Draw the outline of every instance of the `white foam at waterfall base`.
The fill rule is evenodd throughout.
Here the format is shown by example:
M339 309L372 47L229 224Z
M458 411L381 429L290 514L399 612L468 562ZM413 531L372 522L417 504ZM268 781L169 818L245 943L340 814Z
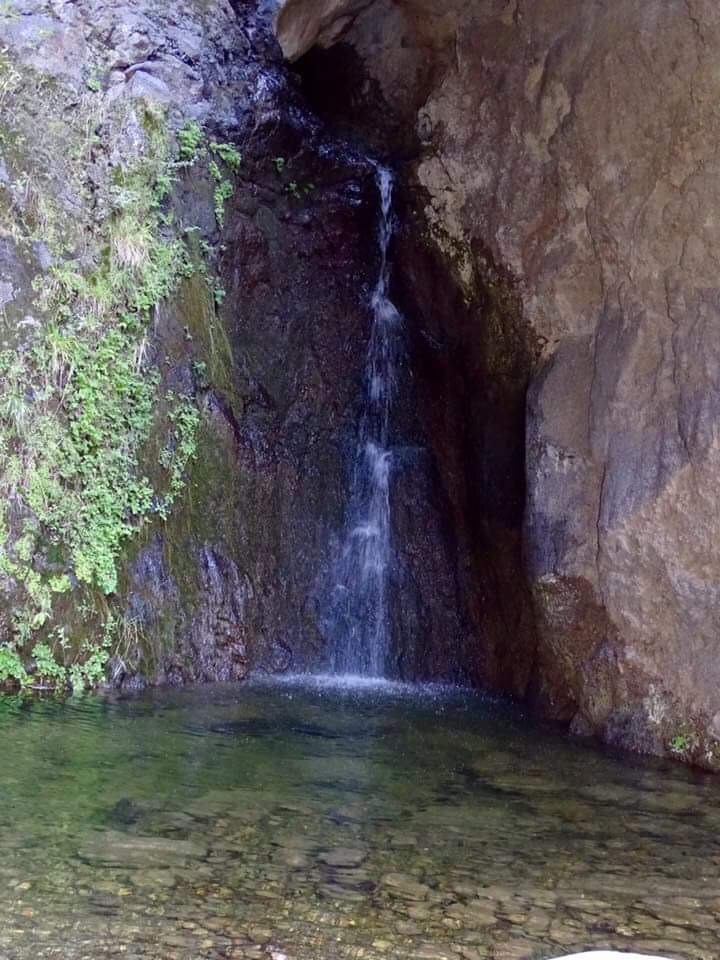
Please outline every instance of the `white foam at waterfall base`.
M413 689L413 685L378 677L355 674L287 674L273 677L273 683L309 687L347 690L396 692Z
M436 683L409 683L390 680L385 678L351 673L343 674L321 673L290 673L265 676L254 676L251 681L255 686L279 686L319 692L336 693L349 693L354 695L408 697L416 698L424 696L435 697L455 695L464 692L462 687Z

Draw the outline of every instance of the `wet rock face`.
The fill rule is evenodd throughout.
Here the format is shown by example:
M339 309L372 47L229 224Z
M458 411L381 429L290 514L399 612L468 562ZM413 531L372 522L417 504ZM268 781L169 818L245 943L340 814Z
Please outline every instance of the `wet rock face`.
M333 533L341 526L367 339L369 278L376 269L375 220L377 201L369 163L328 136L307 109L283 63L262 4L213 2L161 4L150 1L64 4L24 1L0 13L0 97L16 97L10 112L25 124L0 142L0 329L4 349L24 352L50 319L39 312L32 283L75 252L73 232L52 256L41 242L16 242L25 213L21 173L37 159L44 166L41 181L48 200L64 209L84 246L81 267L95 256L93 240L112 213L101 206L113 173L146 147L146 128L156 121L181 148L185 134L186 162L169 170L168 195L162 194L165 231L179 236L192 266L173 291L155 304L141 353L147 376L159 380L141 466L156 490L163 485L174 448L165 444L171 397L184 397L199 421L178 497L165 517L136 523L116 559L118 586L92 608L112 609L123 628L111 662L114 681L133 688L144 681L241 680L251 668L280 670L313 662L322 652L313 599L319 573L327 564ZM68 593L55 602L36 640L60 626L79 640L98 631L98 621L70 566ZM0 578L0 643L14 639L12 613L22 602L22 585L3 568ZM92 159L86 168L76 156L72 118L85 109L97 125ZM49 129L30 114L35 107L43 115L35 84L51 87L57 123ZM31 563L45 571L49 533L37 524L39 548ZM117 113L129 118L122 127L106 122ZM193 147L193 123L205 133ZM14 530L3 549L13 551Z
M278 22L280 43L293 58L309 45L300 23L313 24L323 45L341 35L366 75L355 96L383 94L389 125L401 123L416 134L417 154L408 165L407 180L422 190L418 204L470 304L488 278L488 262L507 276L520 299L522 324L538 348L529 386L525 446L527 488L523 540L525 570L537 618L539 645L527 691L576 728L637 749L674 752L705 765L717 767L720 534L715 492L720 465L717 432L719 291L716 258L720 229L712 213L718 205L718 81L713 59L720 37L720 13L706 0L633 2L611 10L600 4L491 0L449 3L439 12L420 0L378 0L359 14L354 4L336 3L334 22L306 13L305 0L287 0Z
M394 274L398 300L407 318L409 375L401 388L406 400L402 428L421 452L399 476L393 494L399 548L407 551L406 574L395 631L404 649L415 649L415 657L429 677L452 676L476 684L492 683L519 696L526 695L536 647L531 599L522 574L521 539L524 498L524 420L525 394L533 352L532 340L513 324L514 298L503 296L504 280L496 275L496 289L483 282L469 299L449 274L446 259L428 239L427 223L418 212L418 193L407 187L399 209L400 226L394 253ZM414 596L427 601L416 605Z
M376 202L371 168L364 159L328 137L292 87L266 22L254 7L237 4L235 10L236 25L245 39L236 55L253 82L235 108L241 113L232 134L244 158L238 186L227 205L218 270L221 305L204 386L206 422L191 482L190 504L159 538L143 548L130 571L130 601L166 640L152 679L172 683L242 679L252 669L280 671L305 668L324 656L324 642L317 628L318 577L327 566L334 532L340 527L347 495L348 455L353 445L368 326L367 293L375 259L374 229ZM202 223L203 184L185 184L182 200Z
M374 226L377 203L372 173L365 161L338 152L337 145L315 136L309 123L273 126L258 148L257 165L269 169L268 180L255 195L239 196L225 255L227 331L234 358L234 419L237 465L232 477L232 522L237 529L237 559L252 587L243 620L243 632L263 653L253 664L270 670L307 667L325 655L325 642L318 629L318 610L324 599L318 585L330 562L333 538L341 527L348 495L349 465L355 437L369 324L367 301L371 273L375 268ZM279 178L271 158L292 158L292 172ZM297 182L297 190L311 192L298 198L288 184Z

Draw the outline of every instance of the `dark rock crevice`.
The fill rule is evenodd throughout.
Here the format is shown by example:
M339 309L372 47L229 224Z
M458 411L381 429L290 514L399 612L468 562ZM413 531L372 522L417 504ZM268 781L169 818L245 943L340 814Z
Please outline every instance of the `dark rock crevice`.
M413 174L426 146L408 121L432 87L436 65L428 58L426 74L420 73L409 115L387 104L378 85L364 73L363 61L352 47L341 43L326 50L313 49L293 66L309 103L329 128L381 155L397 172L397 230L393 250L393 294L407 321L407 352L394 425L395 443L400 448L392 493L395 522L395 571L393 577L393 623L398 673L409 679L446 679L487 685L521 696L527 695L535 666L536 640L531 595L523 567L522 534L525 493L525 395L538 349L522 318L522 308L510 276L496 267L489 251L476 244L474 250L450 252L431 229L424 212L427 201ZM469 283L459 282L456 260L469 255L475 265Z
M424 204L416 189L407 185L400 210L401 223L395 255L397 296L409 323L409 394L417 431L430 457L437 486L428 498L443 513L445 526L451 533L458 605L462 626L454 644L445 646L444 656L459 667L460 676L469 683L489 685L523 697L532 673L536 642L531 600L523 566L522 533L525 498L525 398L536 347L522 326L521 309L509 278L501 274L486 255L476 253L476 262L486 262L485 276L476 271L468 288L462 289L453 274L452 265L434 241L422 214ZM442 647L442 631L431 633L428 642ZM426 588L432 592L432 579L428 576Z

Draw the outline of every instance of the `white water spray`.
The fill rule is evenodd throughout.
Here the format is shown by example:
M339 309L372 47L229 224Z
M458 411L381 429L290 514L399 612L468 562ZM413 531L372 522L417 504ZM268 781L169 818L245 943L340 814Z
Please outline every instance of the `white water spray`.
M389 442L390 413L397 386L397 370L402 321L401 315L388 296L389 276L388 252L393 230L392 204L393 178L389 169L378 167L376 175L381 205L379 236L380 264L379 276L371 297L372 325L366 364L364 405L359 428L348 516L341 553L335 566L329 630L334 646L333 668L336 672L380 677L386 674L390 643L388 580L392 552L390 486L393 457Z

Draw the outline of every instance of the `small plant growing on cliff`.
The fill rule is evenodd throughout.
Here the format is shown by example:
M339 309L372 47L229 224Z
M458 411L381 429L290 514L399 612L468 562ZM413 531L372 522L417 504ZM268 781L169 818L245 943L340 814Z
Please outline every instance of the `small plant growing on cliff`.
M225 220L225 208L226 202L234 195L234 186L230 181L222 179L217 185L214 192L214 206L216 219L219 227L223 227Z
M168 417L174 428L172 440L160 456L160 464L169 473L169 483L167 492L161 503L155 509L164 520L168 517L173 503L184 487L184 475L190 461L196 457L197 445L197 435L199 427L200 417L197 407L190 398L179 398L170 392L166 398L171 407Z
M192 362L192 372L196 387L199 390L207 390L210 385L207 363L204 361L199 361L197 360Z
M292 198L299 201L305 198L315 189L315 185L312 183L302 184L292 179L286 186L286 189Z
M204 141L204 133L199 125L196 121L192 120L185 123L178 131L177 135L179 148L178 153L179 162L183 164L192 165L197 159Z
M9 683L23 687L29 685L30 679L19 655L14 646L10 644L5 644L0 647L0 685L6 685Z
M225 220L225 206L228 200L233 196L235 189L233 183L224 176L219 164L216 160L211 160L208 165L209 172L216 184L214 192L214 205L216 220L219 227L223 227ZM232 174L236 174L242 162L242 156L232 144L213 142L210 146L211 151L228 167Z
M231 144L225 143L219 143L213 141L210 145L210 149L214 154L218 155L221 159L229 168L233 173L237 173L242 163L242 157L238 150Z
M67 679L74 693L82 693L86 688L95 686L106 679L107 669L112 641L110 636L115 628L115 621L111 616L107 622L104 635L97 643L85 642L80 649L80 654L84 659L71 665L67 670Z
M286 160L283 156L278 156L272 159L273 164L278 175L282 174L286 166Z
M691 745L691 738L685 734L676 734L670 741L669 745L672 752L678 754L683 754L687 752Z
M37 643L33 650L33 658L35 662L36 673L39 678L54 686L61 686L65 684L67 679L67 672L64 666L58 662L48 644L44 643Z

